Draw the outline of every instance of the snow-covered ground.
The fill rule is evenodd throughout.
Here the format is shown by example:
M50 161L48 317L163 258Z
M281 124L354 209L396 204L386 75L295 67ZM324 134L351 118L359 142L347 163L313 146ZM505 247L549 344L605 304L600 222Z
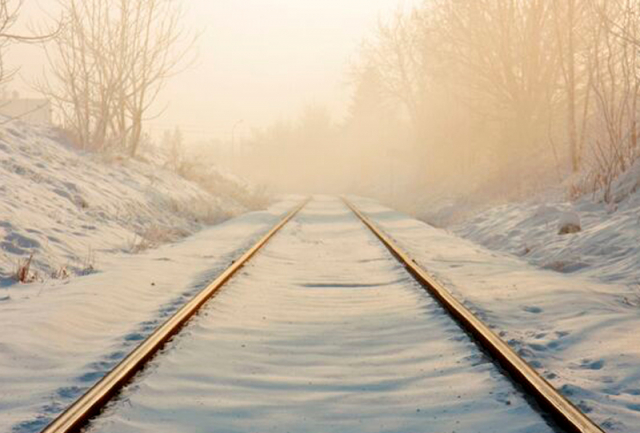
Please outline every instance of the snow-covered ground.
M573 275L588 277L604 282L623 284L636 289L640 297L640 192L637 187L640 182L640 164L615 184L614 193L618 199L617 203L607 204L589 195L575 202L569 202L555 195L536 197L523 202L506 204L485 210L448 227L454 233L494 250L509 253L538 266ZM559 235L559 224L569 217L580 222L583 231L578 233Z
M612 185L612 202L608 204L602 200L602 194L588 194L575 201L567 200L564 188L548 189L521 201L514 201L496 205L489 205L474 197L436 200L429 198L409 211L420 219L435 226L445 228L457 235L496 251L507 253L542 268L573 275L592 278L602 282L622 284L637 288L640 296L640 161ZM559 234L560 225L567 222L579 222L582 229L579 233Z
M0 308L0 430L35 433L108 370L164 319L223 269L300 198L295 196L262 212L247 214L178 242L132 256L123 252L104 256L104 271L81 278L7 287ZM632 332L640 327L640 300L636 288L622 282L602 281L590 274L562 273L532 265L509 253L496 252L367 200L357 199L359 205L425 267L498 332L559 389L609 432L633 432L640 423L640 345ZM306 214L307 228L295 223L279 245L284 249L270 253L286 263L277 270L278 281L303 281L289 273L315 266L315 261L334 260L317 275L318 286L332 298L318 298L318 309L327 301L335 307L335 290L328 292L327 283L342 287L341 279L351 278L350 270L323 281L348 255L364 263L382 263L369 257L371 250L356 245L347 222L348 218L316 206ZM255 317L255 311L267 304L241 292L237 308L224 302L234 300L233 292L225 293L219 308L230 308L228 313L219 313L214 304L209 313L214 324L228 315L234 335L250 335L261 330L263 316ZM329 313L305 307L300 318L292 308L292 319L274 315L273 331L293 332L292 320L311 320L309 330L328 325ZM389 352L379 340L388 329L389 345L401 337L389 321L373 342L359 335L363 350ZM393 302L402 304L399 311L430 311L411 295L417 306L398 294L382 304L387 314ZM350 331L359 331L356 308L339 313L346 319L355 313L357 317L345 330L344 356L349 360ZM304 302L302 289L279 287L284 302ZM282 376L272 374L267 382L245 381L277 392ZM339 369L319 372L318 380L342 381ZM270 352L258 344L257 360L253 365L269 365ZM320 333L336 343L342 328ZM247 351L232 345L232 357L219 359L224 363ZM324 230L321 223L323 217L335 224L335 230ZM339 250L344 256L324 249L333 242L342 246ZM419 360L432 349L423 348L410 362ZM191 332L208 332L201 321ZM455 385L455 376L447 376L446 387ZM298 398L309 395L300 384ZM410 318L398 313L398 324ZM304 266L288 267L301 258ZM321 348L324 340L310 339ZM357 412L360 407L355 402L350 412ZM435 406L429 409L433 415L441 408ZM280 351L283 339L274 340ZM270 290L262 291L260 296L271 296ZM286 356L273 365L285 364ZM328 420L315 419L326 427ZM406 420L419 420L407 414ZM371 269L366 276L377 275ZM336 357L330 364L342 362ZM288 381L283 389L291 390Z
M127 353L139 341L188 298L210 281L300 198L294 196L262 212L255 212L203 230L208 224L245 211L246 207L229 194L216 194L152 164L82 153L70 147L57 130L18 123L0 125L0 390L0 430L35 433ZM572 204L556 193L474 212L453 206L437 215L438 222L449 221L448 230L437 229L364 199L357 202L423 265L492 326L555 385L609 432L633 432L640 423L640 344L634 334L640 323L640 163L620 179L613 189L614 204L608 206L588 196ZM13 274L31 255L30 284L17 284ZM561 221L581 224L581 232L560 235L558 226Z
M455 231L484 242L488 245L506 252L494 251L442 229L438 229L365 199L356 200L357 204L420 263L501 335L523 356L569 398L606 430L612 432L635 432L640 424L640 342L635 333L640 327L640 292L637 288L639 231L637 196L633 194L626 203L620 202L617 211L610 213L585 199L571 208L581 216L584 231L578 234L559 236L557 224L565 205L556 204L536 205L515 204L487 211L469 222L456 224ZM537 264L566 262L561 271L541 269ZM524 252L527 241L529 253ZM577 258L571 251L580 252Z
M456 432L461 433L540 433L553 431L507 379L493 365L339 199L316 197L298 216L278 233L171 344L90 428L89 432L217 432L398 433Z
M3 289L0 306L0 432L37 433L117 363L162 322L224 270L301 199L293 197L273 205L266 211L248 213L213 227L207 228L185 239L132 255L123 252L103 256L103 271L79 278L10 286Z
M15 121L0 125L0 288L15 283L14 275L21 264L34 255L28 278L42 281L89 273L97 269L104 269L103 260L106 255L121 251L134 252L188 235L211 223L218 222L247 210L236 198L223 194L213 194L169 171L148 163L97 154L82 153L72 148L61 132L54 129ZM0 299L8 296L0 291Z

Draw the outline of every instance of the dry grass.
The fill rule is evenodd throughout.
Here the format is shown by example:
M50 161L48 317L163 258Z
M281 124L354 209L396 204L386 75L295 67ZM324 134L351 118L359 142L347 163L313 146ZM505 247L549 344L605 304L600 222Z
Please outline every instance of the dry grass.
M33 259L33 253L28 258L20 260L17 264L14 274L14 278L17 282L24 283L30 283L37 280L38 276L37 273L31 271L31 266Z
M94 272L95 271L95 267L96 259L94 251L90 248L89 249L87 255L83 261L82 264L82 269L81 267L80 275L88 275Z
M130 239L127 245L126 250L131 253L136 254L163 244L173 242L189 235L190 233L186 231L162 226L153 225L145 230L143 233L134 235L133 239Z
M70 277L70 273L67 267L68 266L61 266L50 275L54 279L62 280L67 279Z

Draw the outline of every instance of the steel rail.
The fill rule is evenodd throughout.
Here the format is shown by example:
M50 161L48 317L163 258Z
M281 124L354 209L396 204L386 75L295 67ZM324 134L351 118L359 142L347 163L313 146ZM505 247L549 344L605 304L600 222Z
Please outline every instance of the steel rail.
M235 274L279 231L296 215L302 210L309 201L307 198L303 203L293 209L284 218L219 276L158 328L112 370L45 428L41 433L66 433L79 432L95 416L104 408L106 404L124 388L131 380L173 336L177 334L180 330L217 291Z
M342 197L343 201L351 210L373 233L405 268L445 309L462 327L466 331L473 335L479 345L491 354L508 373L512 379L532 395L541 407L562 427L572 433L604 433L602 429L563 396L546 380L505 342L458 300L443 286L421 267L368 217L358 209L347 199Z

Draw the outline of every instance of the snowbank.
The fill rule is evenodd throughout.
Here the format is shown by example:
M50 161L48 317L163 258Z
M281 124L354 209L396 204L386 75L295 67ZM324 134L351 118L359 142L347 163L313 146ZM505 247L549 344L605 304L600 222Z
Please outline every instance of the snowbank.
M638 217L636 212L634 229L629 220L632 209L622 210L608 216L610 223L603 221L602 205L593 205L591 212L585 201L577 207L586 219L585 232L562 236L557 234L557 218L562 213L556 207L548 205L537 206L509 205L487 212L475 224L485 241L498 248L512 248L520 255L539 255L537 260L544 261L544 251L555 254L555 260L566 260L564 270L575 269L572 274L539 269L510 254L491 251L479 245L405 216L368 200L360 199L355 202L405 249L421 265L430 272L498 333L523 357L566 396L588 414L608 432L635 432L640 424L640 346L634 331L640 327L640 294L636 285L616 284L602 280L632 281L638 273L637 257L625 249L631 247L637 248ZM580 252L582 260L589 261L582 267L562 256L562 251ZM539 239L529 254L523 252L523 239L533 240L537 237L523 228L535 230ZM622 244L618 256L610 250L618 241ZM579 249L587 246L595 249L587 254Z
M640 191L629 187L637 180L631 180L627 174L614 191L614 197L626 197L612 205L595 200L590 196L573 203L569 202L558 196L549 195L518 203L511 203L484 210L462 222L458 222L448 227L454 233L491 249L512 254L537 266L565 273L589 277L602 282L624 284L636 288L640 282ZM572 223L582 227L579 233L559 234L560 225Z
M602 193L586 196L574 202L567 201L562 192L549 190L526 200L498 205L478 205L478 200L457 201L430 212L428 219L440 222L455 235L423 225L390 220L385 225L427 269L433 272L482 317L498 329L503 337L575 403L592 416L608 431L630 432L640 423L640 391L637 380L640 369L640 347L634 334L640 323L640 160L630 170L619 178L611 189L611 203L604 203ZM580 227L580 231L560 229L567 226Z
M99 267L102 255L117 252L135 252L191 234L207 224L217 222L244 211L245 207L228 194L215 194L167 170L139 161L80 152L72 148L62 134L55 129L18 122L0 125L0 288L14 284L16 270L33 255L33 260L28 275L29 279L45 280L89 273Z

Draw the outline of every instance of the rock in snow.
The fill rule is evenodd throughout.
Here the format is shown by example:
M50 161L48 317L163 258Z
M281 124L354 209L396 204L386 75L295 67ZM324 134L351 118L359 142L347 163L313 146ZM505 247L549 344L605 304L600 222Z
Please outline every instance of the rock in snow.
M573 211L569 211L567 212L563 212L560 216L558 224L558 234L562 235L569 234L577 233L581 231L581 224L579 215Z

